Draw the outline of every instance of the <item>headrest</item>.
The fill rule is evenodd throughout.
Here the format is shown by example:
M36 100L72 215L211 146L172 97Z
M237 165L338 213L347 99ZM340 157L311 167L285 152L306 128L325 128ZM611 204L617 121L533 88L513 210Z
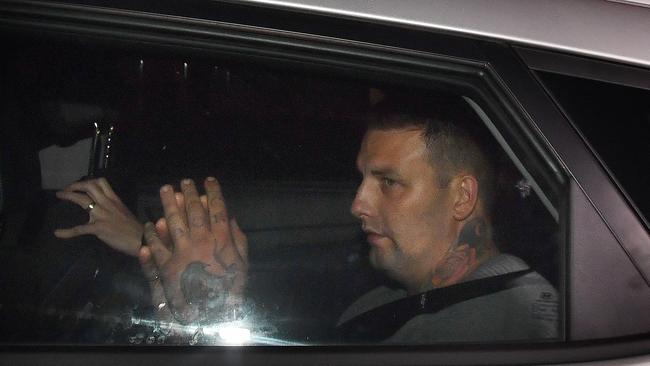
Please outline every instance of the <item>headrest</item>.
M84 138L91 136L95 129L95 124L101 125L114 123L118 115L117 111L110 108L92 104L64 101L56 101L43 103L43 114L47 121L48 126L50 130L55 137L54 144L65 147L71 145Z

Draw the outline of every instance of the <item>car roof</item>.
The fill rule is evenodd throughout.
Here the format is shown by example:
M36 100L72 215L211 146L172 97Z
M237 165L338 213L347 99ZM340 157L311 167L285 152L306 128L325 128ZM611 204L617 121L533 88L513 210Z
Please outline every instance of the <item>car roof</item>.
M549 0L545 1L531 0L495 0L485 1L463 0L299 0L230 0L234 2L245 3L324 14L427 29L443 30L508 41L522 45L529 45L646 67L650 66L650 0Z

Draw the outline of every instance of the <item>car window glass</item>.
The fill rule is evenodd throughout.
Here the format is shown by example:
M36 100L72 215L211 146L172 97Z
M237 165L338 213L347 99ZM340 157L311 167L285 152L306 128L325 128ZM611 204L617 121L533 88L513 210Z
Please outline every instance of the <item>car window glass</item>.
M547 198L491 126L477 101L455 94L338 75L208 57L167 55L55 44L17 47L13 58L4 61L2 164L3 229L2 242L3 324L8 325L1 341L11 343L228 345L233 344L274 345L364 343L430 344L434 343L544 341L559 339L559 257L561 212L550 210ZM156 299L156 285L167 285L173 271L161 269L143 273L137 258L143 223L165 216L159 188L168 183L179 192L182 178L193 178L201 194L206 176L218 178L228 212L225 218L206 216L212 225L228 221L229 236L211 241L230 240L237 256L235 268L215 248L212 257L220 267L209 273L201 266L179 291L197 315L181 314L167 287ZM242 267L247 267L245 286L237 289L235 306L229 302ZM83 231L54 235L56 229L76 227ZM216 288L205 285L212 274L220 279ZM181 251L171 241L170 257ZM240 238L234 224L246 235L246 246ZM115 220L117 231L108 227L107 220ZM189 214L184 223L195 222Z
M650 91L621 85L546 72L537 72L539 76L582 134L629 196L646 220L650 214L650 197L647 191L649 179L642 168L648 164L650 157L646 143L650 137L650 133L647 127L650 122Z

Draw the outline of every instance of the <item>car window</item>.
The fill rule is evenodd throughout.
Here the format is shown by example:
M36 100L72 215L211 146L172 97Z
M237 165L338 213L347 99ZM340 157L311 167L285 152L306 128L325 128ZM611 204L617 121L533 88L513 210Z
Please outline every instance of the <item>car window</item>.
M536 72L580 132L602 160L607 168L629 196L642 215L647 219L650 214L650 200L646 188L649 182L647 174L637 167L647 165L649 156L645 143L649 136L647 126L650 119L650 108L647 101L650 96L649 90L548 72Z
M13 343L227 345L231 344L282 345L361 343L431 344L436 343L544 341L561 339L559 278L562 211L548 200L521 157L517 156L481 101L461 93L307 69L296 69L218 57L167 54L57 43L32 46L16 45L13 58L5 60L3 122L2 186L4 228L2 235L4 296L1 311L7 328L2 341ZM210 193L206 177L217 177L228 211L230 240L237 264L248 267L237 305L214 317L213 310L231 298L220 298L223 288L204 288L200 280L181 292L185 298L194 297L198 315L188 320L179 314L168 289L164 269L143 272L136 256L143 240L141 224L166 216L159 187L169 183L175 191L183 191L182 178L192 178L201 193ZM229 265L219 265L218 278L238 278ZM85 227L82 231L54 232L71 227ZM181 250L167 242L171 257ZM213 295L210 303L194 292ZM216 262L226 261L215 248ZM112 230L105 222L117 221Z

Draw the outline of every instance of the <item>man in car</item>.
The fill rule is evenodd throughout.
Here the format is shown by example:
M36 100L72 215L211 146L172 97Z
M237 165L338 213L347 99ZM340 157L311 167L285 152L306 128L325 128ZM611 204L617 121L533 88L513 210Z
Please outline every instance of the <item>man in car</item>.
M478 127L454 106L439 104L438 109L426 104L413 104L403 97L380 102L372 114L357 159L357 167L363 178L351 207L351 213L360 220L370 246L370 263L400 285L399 289L380 287L362 296L343 313L339 321L338 330L343 340L412 343L537 339L557 337L557 294L552 286L517 257L500 253L492 239L491 211L494 197L494 178L489 157L470 129ZM139 248L139 258L145 274L151 282L153 299L161 318L188 324L203 324L226 319L240 308L243 299L248 267L246 238L234 219L230 219L217 179L210 177L203 183L206 195L201 197L194 182L187 179L181 182L181 192L175 192L170 185L163 186L159 192L166 217L144 226L145 245Z

